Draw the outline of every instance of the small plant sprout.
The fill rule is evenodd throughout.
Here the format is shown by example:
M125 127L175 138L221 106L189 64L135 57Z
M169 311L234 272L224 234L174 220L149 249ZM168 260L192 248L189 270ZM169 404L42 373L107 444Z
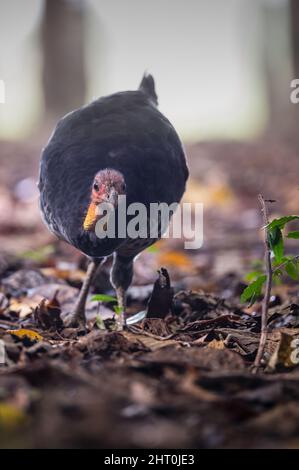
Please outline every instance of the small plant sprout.
M116 315L120 315L122 313L122 309L121 307L117 305L118 306L114 306L113 309L116 314Z
M264 288L264 293L262 305L261 332L260 340L258 349L254 364L253 371L256 372L259 368L265 347L267 336L267 330L268 310L272 287L273 282L280 282L281 276L285 273L294 280L299 280L299 255L293 256L286 256L284 253L284 239L299 239L299 231L291 231L285 236L283 232L289 222L299 220L299 216L295 215L286 216L269 221L268 208L267 203L276 202L272 200L265 200L263 196L259 194L259 200L264 223L264 236L265 258L264 262L255 263L255 270L246 275L246 280L250 282L241 295L241 300L243 303L248 302L252 306L260 296L261 298Z
M102 330L106 330L106 328L104 322L102 318L98 313L96 316L96 318L95 323L98 329Z
M92 301L96 301L100 303L110 303L117 304L118 302L116 298L112 296L104 294L95 294L91 299ZM99 329L105 329L105 325L103 320L100 315L101 314L97 314L96 319L96 324ZM122 308L117 305L114 305L113 308L114 312L118 315L122 312Z

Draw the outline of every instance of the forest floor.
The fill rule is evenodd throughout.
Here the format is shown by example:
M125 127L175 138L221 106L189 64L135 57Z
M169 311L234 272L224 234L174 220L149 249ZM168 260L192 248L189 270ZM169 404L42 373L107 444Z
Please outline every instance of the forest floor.
M128 296L128 314L148 311L147 319L127 327L123 333L115 330L113 303L88 300L86 329L64 328L63 319L73 308L86 268L86 262L79 253L51 236L40 222L35 184L39 147L0 143L0 235L0 346L4 351L5 361L0 367L0 448L53 448L57 447L88 448L299 448L299 369L291 358L296 352L292 342L299 338L299 294L297 282L285 280L273 289L269 312L267 345L260 370L253 375L252 366L258 347L261 318L261 298L252 306L240 304L240 295L245 286L245 276L263 256L262 223L257 197L261 190L266 197L276 200L270 217L296 212L299 205L297 148L280 142L262 141L254 144L228 143L206 143L188 148L192 176L185 198L186 202L204 202L204 244L200 250L184 250L182 240L163 240L136 260L134 280ZM109 280L110 259L94 279L92 293L114 295ZM299 254L296 241L287 246L290 253Z

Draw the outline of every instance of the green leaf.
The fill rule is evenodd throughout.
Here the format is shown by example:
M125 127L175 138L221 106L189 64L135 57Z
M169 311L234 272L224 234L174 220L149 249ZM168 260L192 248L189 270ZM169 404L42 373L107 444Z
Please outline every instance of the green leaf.
M299 239L299 231L292 231L287 234L287 238L298 239Z
M269 230L268 234L268 238L270 247L273 252L275 257L275 261L279 263L282 260L284 252L284 246L282 234L280 228L276 227Z
M276 269L273 273L273 282L277 285L281 284L281 278L283 274L282 270L280 269Z
M279 218L273 220L267 227L268 230L271 230L275 228L283 229L288 222L299 219L299 216L295 215L290 215L292 216L286 216Z
M250 282L256 280L259 276L263 274L260 270L256 270L249 272L245 277L245 281Z
M276 269L273 273L273 277L281 277L283 274L282 270L280 269Z
M272 262L272 266L275 268L276 266L280 266L281 264L286 262L291 259L293 258L290 256L283 256L279 262L278 263L276 259L275 258Z
M252 282L249 286L245 288L241 296L241 302L245 303L245 302L249 300L252 302L250 302L252 305L255 301L257 297L261 295L263 285L267 278L267 276L265 275L260 275L256 280Z
M121 314L123 309L119 306L114 306L114 307L113 309L116 314L119 315Z
M298 274L297 263L295 263L295 262L291 260L287 262L285 266L285 269L287 273L292 279L297 280L298 278Z
M91 299L92 301L105 302L110 302L117 303L117 299L114 297L109 295L103 294L95 294Z

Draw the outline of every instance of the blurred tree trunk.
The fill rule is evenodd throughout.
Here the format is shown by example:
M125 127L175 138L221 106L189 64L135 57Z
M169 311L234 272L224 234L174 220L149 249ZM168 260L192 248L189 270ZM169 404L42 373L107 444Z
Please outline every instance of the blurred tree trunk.
M272 133L278 136L286 136L292 132L294 121L294 107L290 101L290 96L291 90L290 85L292 77L292 60L289 35L289 10L287 1L273 2L265 1L262 3L263 23L263 53L266 81L266 88L268 96L269 110L269 123L268 132Z
M299 0L290 0L290 24L291 32L290 30L291 42L292 64L292 79L299 79ZM293 118L294 119L293 124L294 134L295 138L294 139L298 147L298 134L299 112L299 104L292 104Z
M290 14L291 30L292 50L293 62L294 78L299 78L299 0L290 0Z
M86 80L84 58L84 30L85 16L84 1L80 0L45 0L45 5L41 33L43 68L43 89L46 114L48 118L53 119L63 115L75 108L81 106L84 102L86 91Z

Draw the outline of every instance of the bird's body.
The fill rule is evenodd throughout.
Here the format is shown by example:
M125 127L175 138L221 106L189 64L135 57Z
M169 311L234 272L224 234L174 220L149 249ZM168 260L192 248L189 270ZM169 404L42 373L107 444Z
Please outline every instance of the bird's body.
M179 137L171 124L158 110L155 103L156 97L152 76L143 79L139 90L117 93L97 100L65 116L59 122L42 154L39 183L40 195L40 204L44 219L50 230L60 238L74 246L92 259L100 259L116 252L120 260L118 268L126 271L124 266L131 263L135 255L147 246L153 243L154 239L133 240L129 237L125 238L98 238L94 230L86 229L87 212L93 208L90 204L92 187L96 175L108 185L107 177L117 180L119 174L123 182L117 182L116 189L124 185L127 205L137 202L149 207L150 203L168 203L179 202L184 192L188 173L184 152Z

